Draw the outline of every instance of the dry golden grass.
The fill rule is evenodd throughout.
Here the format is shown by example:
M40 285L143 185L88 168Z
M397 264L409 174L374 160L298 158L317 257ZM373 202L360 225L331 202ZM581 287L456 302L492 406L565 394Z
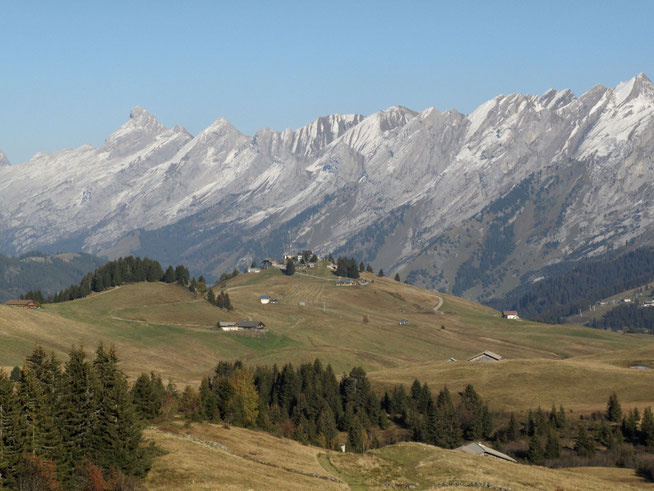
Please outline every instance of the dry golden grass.
M393 486L414 486L419 490L446 484L448 489L469 489L472 483L482 483L517 490L525 489L606 490L652 487L630 469L596 468L554 469L510 463L487 457L474 456L458 451L448 450L417 443L401 443L370 452L364 455L339 453L302 445L296 442L241 428L226 429L219 425L195 424L186 427L179 423L170 423L145 432L147 437L169 453L157 459L145 483L148 489L328 489L349 487L355 489L386 489ZM224 446L227 450L210 446L207 442L214 442ZM469 486L450 486L455 482ZM189 440L188 435L202 441Z
M145 482L147 489L287 489L291 490L316 489L342 489L347 487L324 469L317 461L317 455L325 450L301 445L296 442L240 428L225 429L217 425L195 424L188 428L167 425L160 430L146 430L146 437L169 453L157 458ZM211 446L204 442L215 442L224 446L227 450ZM203 441L189 440L185 435L191 435Z
M446 486L450 489L466 489L486 487L485 484L515 490L537 489L544 490L603 490L632 489L651 486L629 469L602 469L601 473L592 469L553 469L511 463L488 457L470 455L460 451L448 450L417 443L402 443L370 452L364 455L350 454L330 454L329 461L340 477L354 487L369 489L385 489L389 487L414 485L418 489ZM455 482L460 486L452 486Z
M558 326L501 319L497 311L474 303L365 273L369 286L336 287L336 278L322 265L312 272L288 277L273 269L257 274L241 274L225 284L236 310L228 313L212 306L201 297L175 285L144 283L124 286L72 302L46 306L36 312L0 306L0 366L20 365L37 342L64 357L73 345L83 344L90 352L101 341L116 346L124 369L131 377L153 370L180 385L196 384L221 360L241 359L251 364L293 363L310 362L317 358L332 365L338 374L362 365L379 383L411 383L416 376L436 389L445 384L456 390L471 382L496 409L519 410L540 404L547 408L554 403L581 410L602 409L609 393L616 389L624 402L640 405L654 403L652 373L626 369L633 353L633 362L654 360L654 336L617 334L572 325ZM261 319L271 331L266 334L225 333L215 330L217 320ZM507 359L499 364L444 363L449 357L464 359L487 348ZM258 296L266 294L280 299L280 304L261 305ZM409 319L409 326L398 325L401 318ZM443 298L438 314L432 310Z

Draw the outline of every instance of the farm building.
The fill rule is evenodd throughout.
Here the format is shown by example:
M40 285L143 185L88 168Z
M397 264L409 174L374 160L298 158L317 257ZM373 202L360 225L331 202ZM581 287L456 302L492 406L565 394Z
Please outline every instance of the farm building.
M236 323L236 324L238 328L248 330L263 330L265 329L265 325L263 322L259 321L240 321Z
M249 267L247 271L249 273L259 273L261 272L261 268Z
M485 351L474 356L468 359L467 361L478 362L492 362L499 361L503 358L501 356L492 352L486 349Z
M259 297L262 304L267 304L270 302L270 298L272 298L268 295L263 295Z
M488 447L478 442L474 442L457 448L455 449L457 450L465 452L476 455L480 455L492 457L496 458L510 462L516 463L516 460L509 456L505 454Z
M519 319L518 312L516 311L502 311L502 317L508 319Z
M7 306L23 308L30 309L34 309L39 308L39 307L38 303L33 300L10 300L6 302Z
M349 278L339 278L336 283L337 286L353 286L355 285L355 281L353 279Z
M226 331L236 331L239 329L236 323L237 322L233 322L219 321L218 326L221 330Z

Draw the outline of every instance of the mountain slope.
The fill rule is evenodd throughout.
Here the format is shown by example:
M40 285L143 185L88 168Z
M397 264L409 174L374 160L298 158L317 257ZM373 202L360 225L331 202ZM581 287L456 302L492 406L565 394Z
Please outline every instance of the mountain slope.
M52 295L74 283L77 284L85 274L94 270L105 263L103 259L87 254L66 254L48 255L37 253L30 253L18 258L14 258L0 255L0 304L10 299L15 299L30 290L41 290L45 297Z
M517 94L499 95L468 115L431 108L419 113L397 105L369 116L331 114L295 131L260 130L253 136L244 135L222 118L194 137L178 126L169 130L143 109L135 107L126 123L97 148L89 146L36 156L27 163L0 168L0 251L13 253L35 248L76 248L115 256L136 253L216 274L253 259L297 248L354 253L378 267L411 275L412 281L475 298L498 296L520 285L524 276L557 262L597 255L623 246L626 240L650 245L654 240L651 179L654 168L654 85L643 73L613 89L597 86L578 97L568 90L550 90L541 96Z

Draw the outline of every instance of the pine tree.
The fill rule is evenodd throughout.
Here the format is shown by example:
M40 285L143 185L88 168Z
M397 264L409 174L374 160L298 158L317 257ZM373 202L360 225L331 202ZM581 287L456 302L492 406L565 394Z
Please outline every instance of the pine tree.
M620 421L622 414L622 410L616 393L613 393L609 398L607 405L606 417L608 421L615 422Z
M0 486L3 485L8 488L15 488L17 475L21 459L24 452L24 432L19 431L20 427L20 409L18 405L18 401L14 391L14 384L9 380L4 372L0 371Z
M561 454L561 446L559 436L556 431L552 428L549 429L547 441L545 446L545 450L544 457L547 459L558 459Z
M285 274L288 276L292 276L295 272L295 264L292 258L289 258L286 263L285 270Z
M117 368L118 358L113 348L106 350L101 344L96 351L96 357L93 363L93 369L98 382L96 410L97 420L92 430L91 436L93 461L105 469L117 468L129 475L145 475L151 464L151 457L142 446L142 433L128 389L128 385L125 375Z
M77 349L73 348L69 355L69 359L65 365L65 370L61 378L61 392L58 404L58 421L63 441L61 458L59 460L62 471L67 477L71 476L75 466L85 458L90 453L92 445L91 437L93 428L97 421L96 404L96 395L98 388L97 380L82 348Z
M363 261L362 260L359 264L359 272L364 272L365 268Z
M224 293L224 298L223 303L224 301L224 307L229 311L233 310L234 309L231 303L229 296L227 292Z
M364 447L363 434L364 430L362 425L358 417L354 415L354 419L348 430L348 447L350 451L358 453L364 453Z
M534 433L531 437L529 445L528 454L528 458L531 463L537 465L542 464L544 460L544 452L538 435Z
M583 426L579 428L577 436L575 442L574 449L578 455L582 457L586 457L594 455L595 451L595 447L593 441L588 435L586 430Z
M506 437L508 441L513 441L517 439L519 435L519 429L517 421L515 417L514 413L511 413L510 417L505 433Z
M173 283L175 280L175 271L172 266L173 265L169 265L164 274L163 277L162 281L166 283Z
M380 268L380 269L377 275L379 277L384 277L384 273L383 269Z
M213 288L208 288L207 295L207 299L210 304L215 305L216 305L216 298Z
M437 398L436 404L438 420L438 425L437 440L435 444L444 448L455 448L460 444L461 438L461 433L456 412L453 405L449 391L446 386L439 394Z
M373 273L373 269L371 265L369 264L367 264L366 268L366 272L371 273Z
M654 418L651 407L647 407L644 411L641 423L640 432L640 439L642 444L648 447L654 447Z
M396 273L395 278L394 276L394 280L399 282L401 281L399 273Z

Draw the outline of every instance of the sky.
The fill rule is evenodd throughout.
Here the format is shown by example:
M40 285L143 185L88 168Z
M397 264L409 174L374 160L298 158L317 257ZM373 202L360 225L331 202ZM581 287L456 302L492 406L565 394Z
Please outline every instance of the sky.
M270 1L230 2L208 1L30 1L0 0L0 147L14 164L26 161L37 152L50 152L87 144L98 145L128 119L131 107L143 106L166 126L181 125L194 135L222 116L248 135L265 126L278 130L301 127L319 116L334 113L361 113L367 115L395 104L418 110L433 106L444 111L454 108L467 114L492 97L516 92L541 94L550 88L570 88L578 95L599 83L611 87L642 72L654 79L654 2L650 1L390 1Z

